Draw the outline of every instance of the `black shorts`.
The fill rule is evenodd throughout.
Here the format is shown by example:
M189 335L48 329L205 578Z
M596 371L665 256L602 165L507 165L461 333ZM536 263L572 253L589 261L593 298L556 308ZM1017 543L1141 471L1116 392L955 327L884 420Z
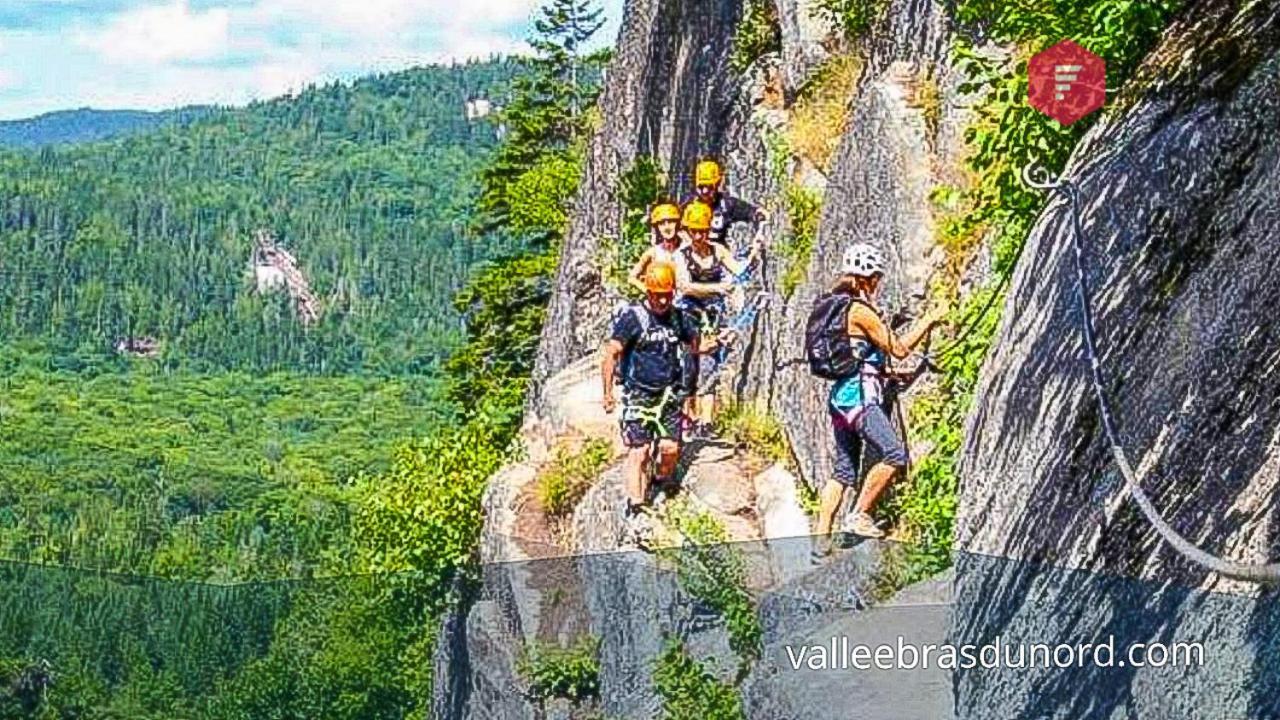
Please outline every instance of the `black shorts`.
M852 423L848 416L832 408L830 412L836 447L834 474L836 481L846 486L857 486L860 482L860 459L864 445L870 445L879 461L895 467L905 467L907 463L907 453L902 441L895 432L883 408L876 404L869 404L854 412Z
M658 412L657 407L662 399L661 395L627 392L623 396L620 420L621 433L625 445L630 448L643 447L660 438L678 441L681 431L680 425L682 417L682 398L673 393Z

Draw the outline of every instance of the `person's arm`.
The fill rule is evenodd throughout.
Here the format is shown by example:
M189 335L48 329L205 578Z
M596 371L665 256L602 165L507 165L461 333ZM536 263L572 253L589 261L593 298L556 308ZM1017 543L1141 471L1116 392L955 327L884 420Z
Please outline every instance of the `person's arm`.
M749 256L740 262L727 247L720 245L715 245L715 251L721 263L735 276L742 276L748 269L754 265L758 258L760 250L759 242L754 239Z
M626 308L615 320L609 337L605 342L601 351L602 404L606 413L612 413L616 405L614 390L615 371L624 351L643 331L631 308Z
M901 339L897 338L879 317L868 307L860 303L854 303L851 307L848 320L849 333L853 336L861 336L896 359L906 359L941 319L942 313L936 310L918 321Z
M676 264L677 272L677 288L682 294L693 297L713 297L726 294L732 286L728 283L704 283L694 282L689 271L687 257L682 252Z
M603 394L603 407L606 413L612 413L616 406L616 399L614 391L615 370L625 347L619 340L612 338L605 342L602 348L601 375Z
M632 269L631 273L628 278L629 285L643 292L646 290L644 282L644 273L652 259L653 255L653 248L648 248L642 255Z
M729 221L732 223L757 223L766 221L768 218L768 213L762 208L750 202L740 198L732 198L730 204Z

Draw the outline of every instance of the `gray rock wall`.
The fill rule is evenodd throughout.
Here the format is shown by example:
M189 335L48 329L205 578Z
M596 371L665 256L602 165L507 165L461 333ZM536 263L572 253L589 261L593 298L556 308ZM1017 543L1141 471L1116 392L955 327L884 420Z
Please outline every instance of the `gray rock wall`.
M626 3L621 31L600 103L603 125L589 145L581 188L575 202L534 370L531 403L536 403L543 382L560 370L599 345L609 314L618 299L602 281L599 249L606 238L620 238L623 209L619 196L619 180L638 156L651 155L671 170L671 189L682 194L691 186L690 175L697 159L706 154L719 154L724 131L736 91L736 81L727 68L735 27L742 11L741 0L630 0Z
M778 16L782 40L782 72L788 95L792 94L802 86L813 70L830 56L825 44L831 34L831 30L816 14L817 0L774 0Z
M968 121L970 100L959 95L957 72L947 65L945 49L951 30L949 16L941 3L895 0L864 42L865 69L851 102L852 116L827 179L820 226L805 278L788 298L781 287L782 263L776 251L766 267L762 282L777 298L759 322L740 391L744 397L768 398L769 407L784 425L805 481L819 487L831 474L833 450L825 405L829 384L811 377L804 363L779 366L803 357L803 329L812 301L835 281L844 246L855 240L871 241L885 250L891 262L885 298L888 309L919 308L919 300L940 258L934 243L934 212L929 193L952 174L961 154L961 130ZM925 83L936 89L937 107L929 108L920 102ZM785 242L785 217L772 237L774 242Z
M1100 121L1078 149L1065 175L1079 186L1102 363L1125 450L1152 498L1173 526L1207 550L1243 561L1275 559L1280 515L1280 332L1273 313L1280 299L1280 245L1274 237L1280 217L1280 9L1273 3L1236 4L1200 2L1173 28L1119 104L1125 109ZM1122 717L1276 717L1274 596L1209 574L1172 552L1124 495L1100 428L1079 331L1068 211L1055 202L1034 227L1016 271L992 352L982 372L963 456L957 545L964 553L957 576L956 637L1023 636L1090 638L1112 632L1131 641L1205 639L1218 654L1213 667L1194 674L1083 668L1036 688L1026 674L960 675L955 684L964 717L1022 716L1032 708L1044 717L1107 717L1118 706Z

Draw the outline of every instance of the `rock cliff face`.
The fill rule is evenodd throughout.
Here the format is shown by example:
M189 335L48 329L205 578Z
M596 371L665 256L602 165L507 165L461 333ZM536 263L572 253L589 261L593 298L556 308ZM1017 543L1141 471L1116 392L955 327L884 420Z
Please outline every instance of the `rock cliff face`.
M832 450L825 407L828 384L812 377L804 364L787 363L802 357L804 324L814 299L835 281L843 248L854 240L871 240L886 250L891 263L886 294L890 307L916 308L930 276L941 259L934 242L935 210L929 194L939 185L951 181L960 161L962 128L968 123L968 100L958 94L959 74L946 62L946 46L953 28L942 3L900 0L893 2L865 38L863 75L850 102L852 113L826 182L821 220L804 278L788 297L780 280L784 269L775 252L765 266L762 282L777 298L757 325L738 390L743 398L763 398L784 425L805 480L816 487L831 476ZM785 242L780 222L772 242Z
M827 46L832 31L819 16L817 0L791 0L775 3L782 40L782 69L786 88L792 92L802 86L809 75L829 57Z
M568 540L530 521L530 488L555 444L567 438L614 437L613 420L599 412L592 357L615 299L602 281L598 247L622 232L618 180L640 155L652 155L670 170L671 190L682 195L695 159L709 153L725 160L733 191L772 210L761 230L768 251L756 282L771 298L734 355L731 390L738 400L760 403L783 423L805 482L820 485L832 470L824 385L787 361L799 357L807 309L835 277L842 248L851 240L871 238L892 258L887 296L891 309L916 310L939 258L932 190L958 183L963 131L973 116L946 51L954 30L944 3L892 0L861 45L862 73L830 175L791 159L779 174L771 137L786 127L788 109L765 99L767 80L782 76L789 99L828 51L802 0L776 0L784 48L737 78L727 67L740 0L631 0L602 103L604 124L593 139L540 349L524 436L529 457L494 477L486 499L485 578L474 601L445 620L437 663L435 711L439 718L654 717L660 703L652 680L653 660L669 638L679 638L722 679L731 676L726 626L684 589L673 565L648 555L616 552L622 489L616 463L603 473L568 522ZM929 717L1070 717L1277 716L1280 613L1273 594L1213 577L1168 551L1120 492L1091 395L1077 330L1068 214L1053 204L1036 226L1023 252L966 429L955 576L909 592L923 615L869 611L881 548L870 543L815 571L806 564L807 542L782 539L805 532L791 477L780 468L730 471L704 447L694 452L693 494L735 532L764 630L763 657L739 687L750 718L827 718L907 711ZM1269 312L1280 300L1277 198L1280 194L1280 12L1273 3L1203 2L1189 9L1117 104L1079 147L1066 175L1080 187L1101 346L1124 442L1150 493L1175 526L1201 545L1239 560L1265 561L1278 545L1280 484L1280 333ZM947 624L955 642L1083 642L1218 641L1214 664L1181 675L1117 668L1021 673L976 671L911 679L912 697L892 677L786 674L783 642L902 629L936 643ZM586 634L601 638L601 699L594 707L555 706L530 697L518 670L520 648L533 641L562 642ZM802 281L784 289L788 185L824 192L822 217ZM813 698L838 694L831 681L860 704L817 705Z
M1280 246L1274 238L1280 213L1280 12L1275 3L1199 3L1169 30L1116 111L1095 127L1074 154L1065 176L1079 187L1102 364L1124 447L1150 496L1176 529L1209 551L1244 562L1275 561L1280 531L1280 331L1273 314L1280 297ZM957 704L965 717L1092 717L1274 717L1280 713L1274 669L1277 658L1275 594L1214 576L1172 552L1124 494L1101 430L1078 325L1069 209L1057 202L1046 210L1027 242L1011 287L993 351L985 365L967 430L958 525L956 637L1085 641L1115 633L1118 642L1208 641L1213 664L1186 675L1133 668L1081 668L1049 678L1032 674L962 674L956 678Z
M762 231L768 245L788 241L783 184L791 181L820 191L827 183L820 173L793 163L778 177L765 141L787 119L765 87L783 65L792 90L822 57L808 3L783 0L778 15L789 23L781 55L762 58L743 78L730 73L727 62L741 3L728 0L638 0L628 3L618 50L602 100L604 123L592 142L541 344L524 436L528 457L493 477L485 501L487 518L482 545L484 580L474 601L444 620L436 665L435 716L449 719L570 717L599 710L611 718L655 718L659 702L653 682L654 662L669 639L678 638L723 679L734 672L724 622L687 594L672 569L682 564L634 552L616 552L622 493L617 465L606 470L577 508L565 546L530 522L531 487L556 442L573 437L614 437L613 419L600 413L594 356L615 299L602 281L598 250L603 240L621 234L618 180L639 155L653 155L670 170L672 192L684 195L695 160L706 153L723 158L733 192L773 211ZM735 393L782 410L799 449L823 459L828 451L821 389L811 382L803 402L779 390L805 373L778 374L773 365L799 352L802 326L810 302L833 272L835 259L853 227L882 233L916 293L927 278L930 174L903 169L938 166L951 147L925 119L932 112L947 123L959 122L948 98L932 111L913 103L918 82L947 82L940 49L947 22L940 5L896 0L871 36L884 56L866 63L867 72L852 102L858 109L835 169L837 207L826 212L807 280L789 300L780 291L781 264L771 253L760 272L759 286L775 295L736 357ZM871 543L820 569L809 565L806 515L799 509L794 478L782 469L719 469L734 450L697 449L685 483L691 495L741 541L732 552L742 557L765 631L763 664L740 686L753 718L857 717L855 704L837 711L815 705L801 683L784 692L776 674L786 661L782 643L813 635L866 607L879 550ZM600 638L601 696L598 706L553 709L530 695L518 668L521 649L532 642L563 643L586 634ZM946 707L945 679L933 678L933 693L910 692L922 707ZM879 691L887 708L905 695L889 689ZM801 464L806 473L822 473L821 461ZM905 33L913 42L897 43L883 33ZM815 692L831 683L815 675Z
M639 156L655 156L664 167L674 168L670 189L683 191L691 185L689 174L701 154L718 154L736 93L735 80L727 68L734 30L742 13L742 0L629 0L600 104L603 123L589 145L584 175L573 211L534 372L533 402L547 379L599 344L608 316L618 298L603 284L599 250L605 239L621 237L623 209L619 196L619 180Z

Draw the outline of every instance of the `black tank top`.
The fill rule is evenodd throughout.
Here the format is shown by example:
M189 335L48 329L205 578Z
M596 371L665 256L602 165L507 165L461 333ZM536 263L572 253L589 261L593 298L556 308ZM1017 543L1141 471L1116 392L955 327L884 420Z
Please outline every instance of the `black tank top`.
M725 267L712 245L712 262L709 267L701 265L697 260L691 244L682 250L690 278L693 282L703 284L716 284L724 281Z

